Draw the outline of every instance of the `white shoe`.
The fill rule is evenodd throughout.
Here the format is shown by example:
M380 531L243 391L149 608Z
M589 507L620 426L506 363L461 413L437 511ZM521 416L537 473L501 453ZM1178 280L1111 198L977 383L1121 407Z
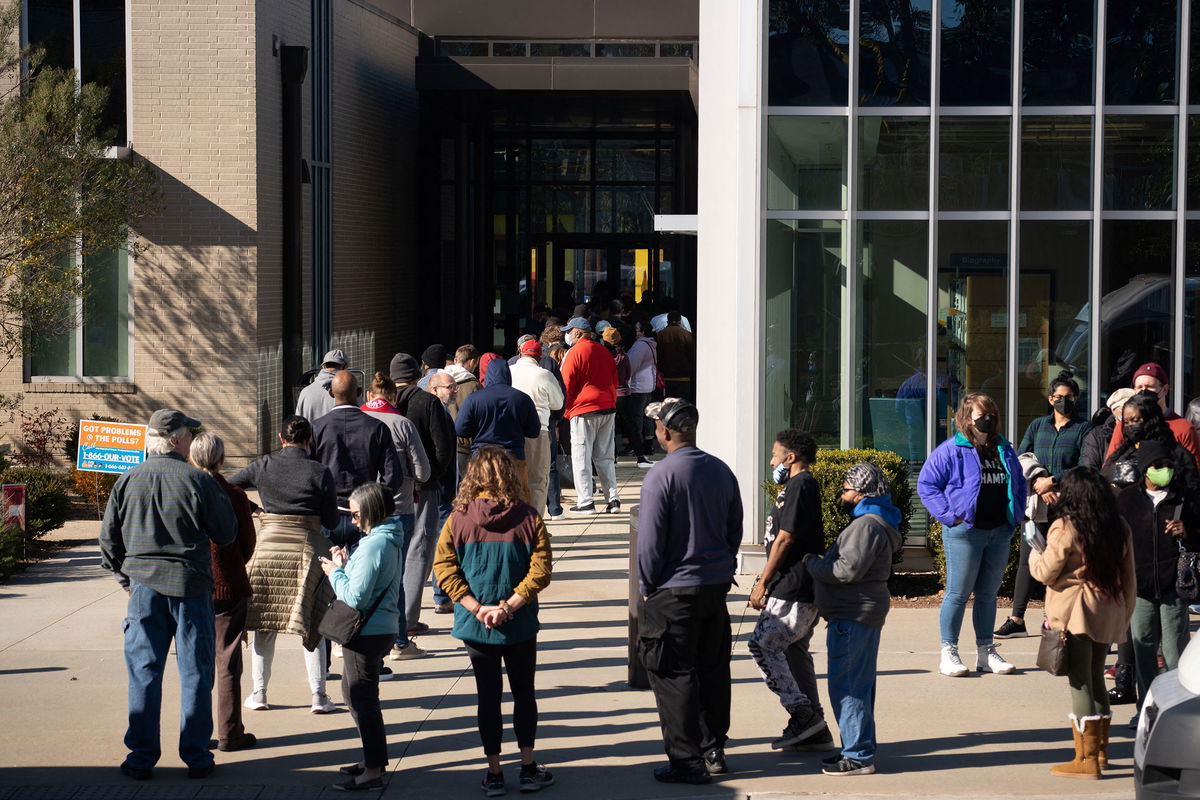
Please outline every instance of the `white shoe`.
M991 672L997 674L1009 674L1015 671L1015 666L1005 660L998 654L995 644L977 646L977 657L976 672Z
M566 518L566 513L560 513L558 514L548 516L548 519L554 521L561 520Z
M326 714L336 711L336 706L326 694L322 693L315 693L312 698L311 713L316 714Z
M343 657L342 646L336 643L330 642L329 645L331 649L330 652L332 658L339 658L339 659Z
M247 709L255 711L269 710L269 706L266 701L266 697L265 692L254 691L248 696L243 705Z
M654 462L648 458L644 457L639 457L637 461L636 466L641 469L649 469L654 466Z
M943 644L941 650L941 658L939 668L939 672L944 675L952 677L961 677L967 675L969 672L968 668L962 662L958 652L958 648L956 644Z
M430 655L427 651L417 646L415 642L411 641L406 647L402 648L393 646L388 656L388 660L394 661L411 660L424 658Z

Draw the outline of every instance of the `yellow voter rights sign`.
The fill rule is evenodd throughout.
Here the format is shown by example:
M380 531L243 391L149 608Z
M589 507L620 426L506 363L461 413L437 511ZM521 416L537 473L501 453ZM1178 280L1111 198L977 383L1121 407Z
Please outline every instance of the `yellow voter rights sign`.
M79 445L77 453L77 470L120 474L141 463L145 458L146 425L90 420L81 420L79 424Z

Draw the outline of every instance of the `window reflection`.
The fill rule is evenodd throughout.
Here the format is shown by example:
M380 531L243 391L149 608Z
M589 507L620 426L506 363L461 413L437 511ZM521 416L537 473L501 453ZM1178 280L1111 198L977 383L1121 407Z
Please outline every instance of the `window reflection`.
M939 186L939 208L946 211L992 210L1004 210L1008 208L1009 182L1009 117L942 117L940 123Z
M1095 18L1094 0L1039 0L1024 3L1024 44L1023 49L1024 69L1022 79L1023 103L1027 105L1090 105L1093 101L1093 54Z
M944 0L942 7L942 43L941 104L947 106L1009 105L1011 94L1011 0Z
M1021 209L1026 210L1086 210L1091 208L1092 144L1093 120L1089 117L1051 117L1031 116L1022 118L1021 155Z
M596 231L600 233L637 233L653 231L653 216L655 212L655 186L642 186L596 187Z
M1108 2L1106 32L1107 37L1105 103L1121 105L1152 104L1170 104L1176 102L1175 74L1178 52L1178 9L1176 0L1141 0L1137 2Z
M590 176L590 143L583 140L533 139L530 144L531 179L536 180L569 181L587 181Z
M1008 223L1004 221L941 221L938 228L938 321L936 391L938 428L935 439L939 440L954 432L953 414L965 393L978 391L986 393L996 401L1004 419L1008 378L1007 359L1008 301Z
M865 210L927 210L929 203L929 121L927 117L872 117L859 118L859 167L858 172L859 208Z
M849 45L849 10L847 0L771 0L769 16L768 63L768 104L778 106L823 105L847 105Z
M860 12L860 29L859 104L866 106L884 106L893 105L926 106L930 101L930 0L862 0Z
M1175 155L1174 150L1175 116L1108 116L1105 121L1104 172L1104 208L1108 210L1169 210L1174 208Z
M1099 316L1101 348L1100 379L1103 392L1107 394L1118 388L1130 386L1133 373L1140 364L1152 361L1169 366L1172 352L1174 222L1158 220L1104 220L1102 237L1101 291L1103 296Z
M1185 287L1184 348L1183 403L1177 413L1182 413L1190 401L1200 395L1200 373L1197 369L1195 361L1200 349L1200 281L1200 221L1188 221L1186 231L1186 246L1187 250Z
M766 234L766 254L764 275L765 365L765 443L769 451L770 439L782 428L797 427L811 431L820 446L840 447L840 380L842 356L842 319L844 225L839 221L768 220Z
M1048 414L1047 396L1050 383L1063 368L1072 371L1083 389L1079 405L1086 410L1090 355L1090 223L1086 221L1022 221L1020 232L1020 270L1017 330L1017 432L1023 432L1034 418Z
M767 207L771 209L794 210L798 209L823 210L844 208L846 179L846 117L830 117L771 116L768 123L767 168Z

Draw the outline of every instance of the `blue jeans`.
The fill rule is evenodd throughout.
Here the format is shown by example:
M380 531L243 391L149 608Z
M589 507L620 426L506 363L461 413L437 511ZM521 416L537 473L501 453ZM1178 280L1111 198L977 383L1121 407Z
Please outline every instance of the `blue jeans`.
M881 628L873 628L856 622L837 620L829 622L827 627L828 689L832 706L842 740L842 756L869 764L874 762L876 751L876 735L874 715L876 692L876 674Z
M996 598L1008 560L1014 528L1008 524L990 530L971 527L963 524L943 528L943 540L946 564L946 590L940 611L940 636L942 644L957 644L968 598L974 593L973 613L972 617L977 645L992 644L996 612Z
M152 768L160 759L160 720L163 675L172 638L175 642L180 680L181 716L179 746L180 757L190 767L205 767L215 762L207 744L213 732L212 700L215 666L215 618L211 594L182 598L163 595L141 583L132 582L124 627L124 649L128 678L128 728L123 742L130 751L124 763L135 768Z
M409 542L413 534L415 526L415 514L399 514L394 516L401 524L403 532L403 542L400 553L405 553ZM405 622L402 617L399 621L399 634L396 641L397 645L403 648L408 645ZM403 580L399 580L399 593L397 601L397 607L403 610L405 602L405 594ZM403 562L400 567L400 574L403 575Z
M541 515L545 510L551 516L557 516L563 513L561 498L561 486L558 468L558 427L561 417L552 414L548 428L550 436L550 454L549 476L547 496L547 509L535 509Z
M442 497L439 507L439 517L438 528L439 534L453 510L453 496ZM450 602L450 598L440 587L437 582L436 575L431 575L431 582L433 590L433 600L435 604L440 605L446 604Z

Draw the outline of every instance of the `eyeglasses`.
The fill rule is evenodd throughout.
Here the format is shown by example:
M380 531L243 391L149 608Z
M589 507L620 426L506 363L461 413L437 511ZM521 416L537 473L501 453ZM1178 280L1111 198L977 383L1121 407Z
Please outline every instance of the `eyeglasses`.
M851 487L843 487L840 493L841 494L843 495L849 492L856 491Z
M360 512L356 511L351 511L350 515L352 520L355 521L359 520L360 516Z

